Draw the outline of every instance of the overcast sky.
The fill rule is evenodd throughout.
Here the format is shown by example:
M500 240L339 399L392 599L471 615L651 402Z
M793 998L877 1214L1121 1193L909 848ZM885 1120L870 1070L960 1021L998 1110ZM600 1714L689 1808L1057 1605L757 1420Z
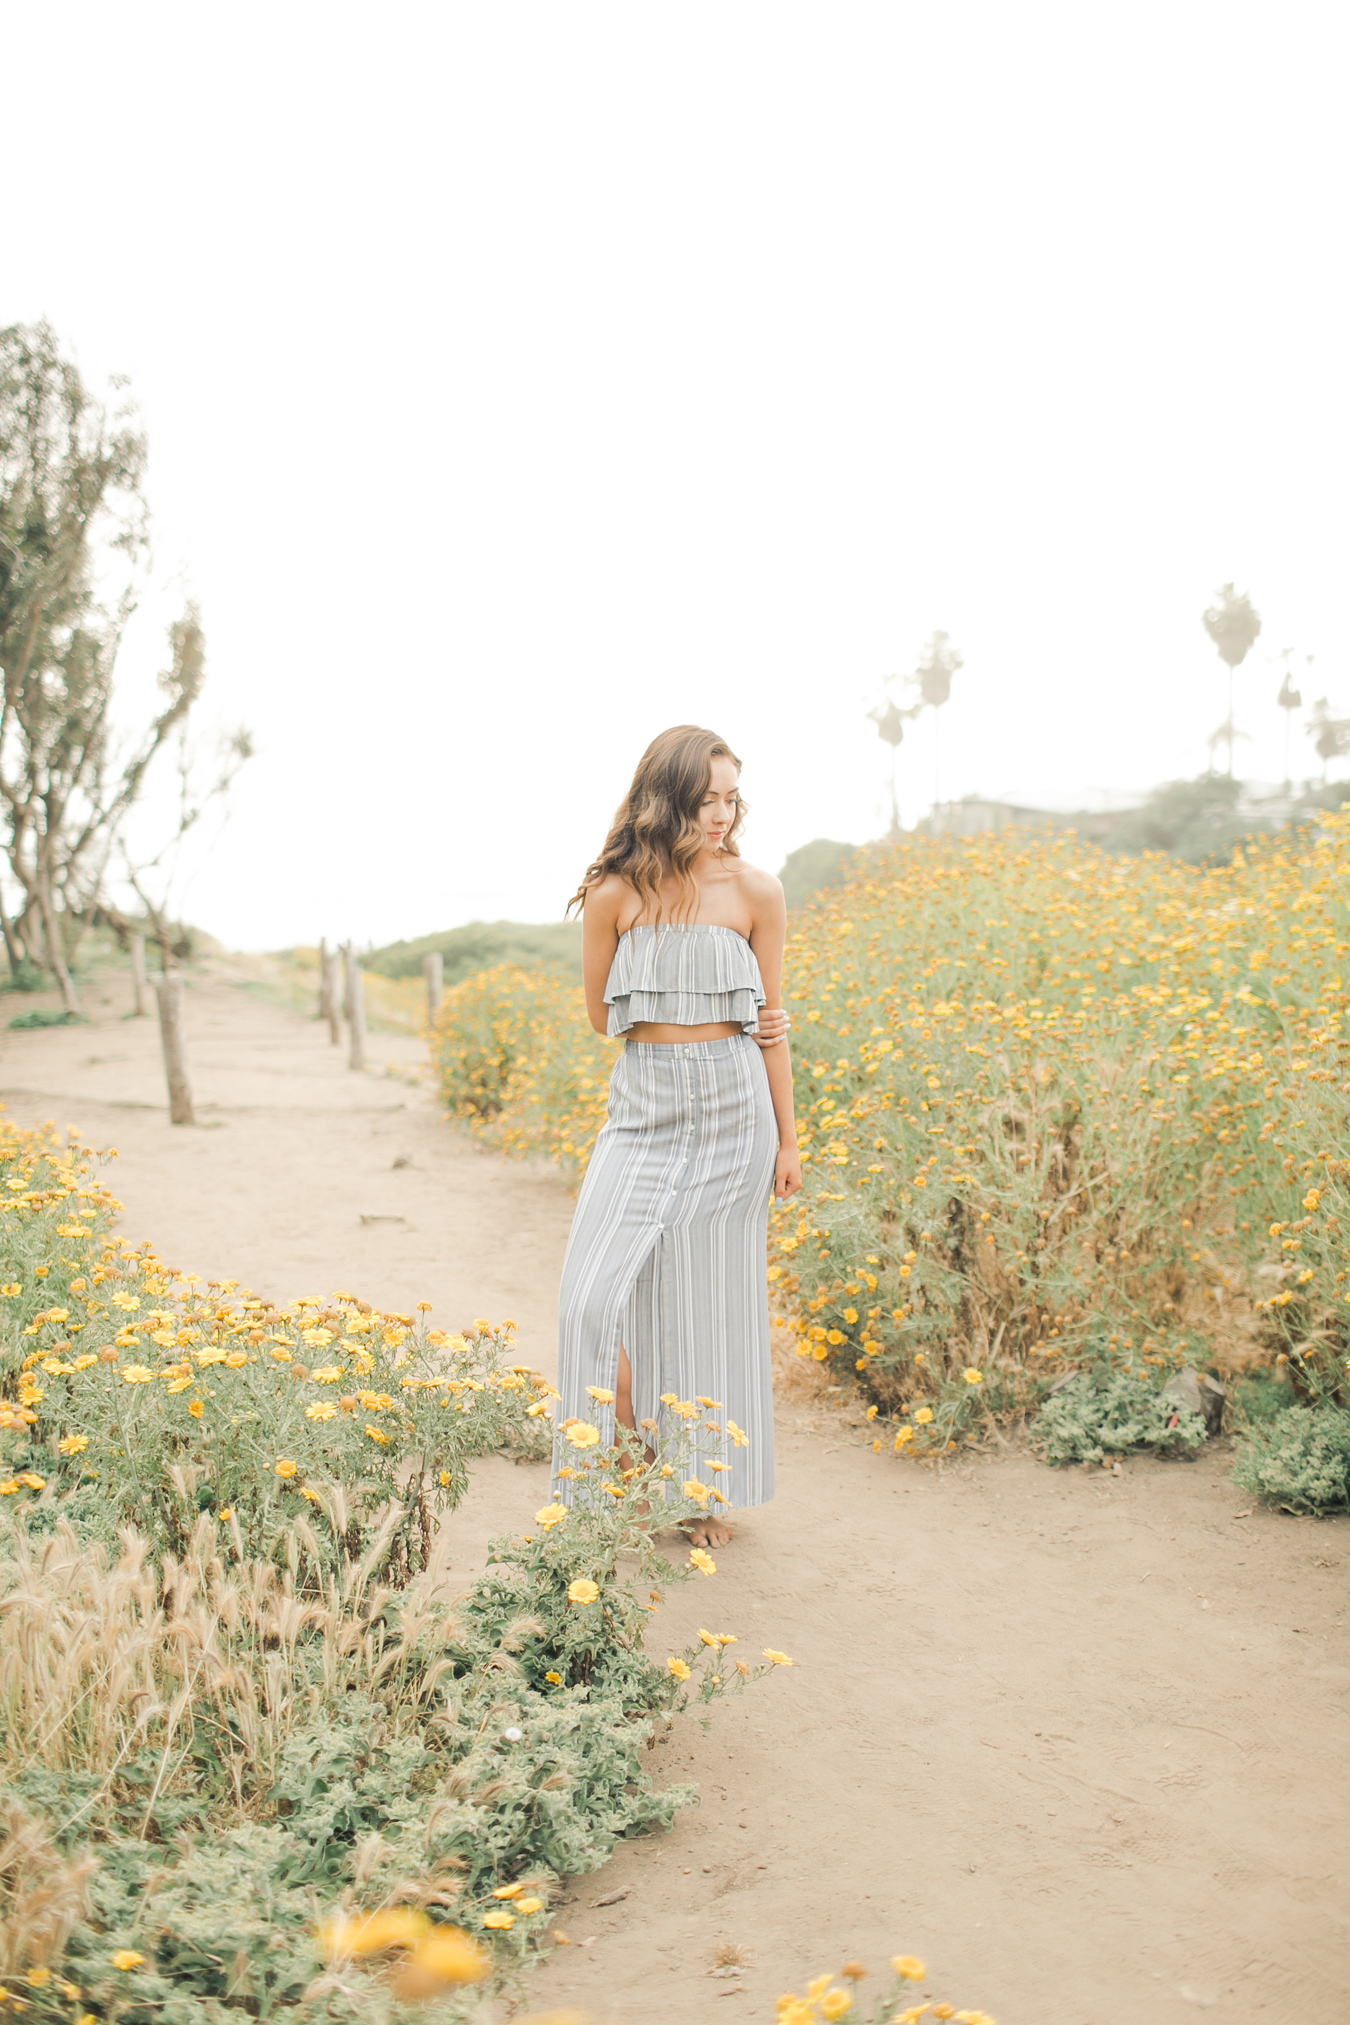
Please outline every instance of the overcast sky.
M673 721L712 724L744 759L749 857L770 867L817 834L862 841L884 828L887 753L862 713L940 626L966 657L943 720L940 789L1077 799L1199 772L1226 693L1199 615L1225 580L1251 592L1265 628L1238 680L1239 770L1275 780L1284 772L1277 650L1294 648L1306 703L1325 693L1350 712L1347 555L1346 10L1330 4L791 4L738 0L605 4L69 4L4 1L6 202L0 321L50 319L91 379L129 374L150 434L157 573L126 662L129 695L154 674L164 618L189 587L204 611L215 715L251 726L260 750L186 899L189 916L242 948L345 935L382 941L479 917L556 917L595 851L643 744ZM902 817L910 823L934 798L933 734L921 724L901 754ZM1321 771L1297 722L1295 772Z

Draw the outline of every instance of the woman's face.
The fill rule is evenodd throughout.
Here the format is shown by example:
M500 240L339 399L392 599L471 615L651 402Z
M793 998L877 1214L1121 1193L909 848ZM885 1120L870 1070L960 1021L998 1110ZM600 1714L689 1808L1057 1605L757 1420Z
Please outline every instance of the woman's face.
M739 808L739 771L728 757L720 756L711 760L709 785L699 808L698 817L708 848L716 850L734 822Z

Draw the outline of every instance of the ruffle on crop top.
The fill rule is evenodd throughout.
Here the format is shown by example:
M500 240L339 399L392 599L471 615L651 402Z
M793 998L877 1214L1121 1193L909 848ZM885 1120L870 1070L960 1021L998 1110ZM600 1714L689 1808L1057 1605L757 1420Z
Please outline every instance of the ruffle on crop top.
M604 994L609 1009L607 1032L617 1038L640 1022L687 1026L736 1022L747 1035L758 1032L758 1009L767 1002L757 961L747 939L734 930L715 924L636 926L621 935Z

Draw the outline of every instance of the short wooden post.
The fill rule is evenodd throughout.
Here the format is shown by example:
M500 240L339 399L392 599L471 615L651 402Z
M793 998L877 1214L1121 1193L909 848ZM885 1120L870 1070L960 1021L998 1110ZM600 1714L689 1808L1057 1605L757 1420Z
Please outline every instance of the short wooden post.
M363 974L354 945L349 942L345 947L346 973L345 1009L349 1028L349 1067L353 1070L364 1070L366 1065L365 1046L366 1029Z
M319 1005L316 1017L322 1022L329 1020L331 1012L331 976L329 966L326 938L321 938L319 949Z
M157 998L162 1045L169 1095L171 1124L196 1125L195 1114L184 1054L182 1023L183 986L180 978L170 975L156 981L155 988Z
M443 998L443 959L441 953L429 953L424 959L427 1001L427 1026L434 1026Z
M342 961L340 952L327 950L326 943L321 946L321 959L323 967L323 977L321 995L321 1017L327 1019L330 1032L330 1041L333 1046L339 1046L342 1038L343 996L340 980Z
M150 996L146 960L146 942L144 934L134 934L131 939L131 957L133 988L133 1017L147 1017L150 1011Z

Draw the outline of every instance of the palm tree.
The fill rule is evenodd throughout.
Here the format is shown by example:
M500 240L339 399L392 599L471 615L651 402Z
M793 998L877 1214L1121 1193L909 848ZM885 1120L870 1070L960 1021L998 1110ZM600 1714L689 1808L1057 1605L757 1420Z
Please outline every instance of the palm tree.
M896 790L896 765L899 745L903 742L905 720L916 713L901 710L893 699L888 699L884 708L878 706L867 713L870 720L876 723L879 737L891 747L890 788L891 816L889 834L892 839L898 838L901 832Z
M1284 785L1286 794L1291 790L1290 762L1290 741L1292 713L1302 707L1301 693L1294 683L1290 668L1294 649L1284 649L1279 657L1283 668L1283 679L1276 703L1285 713L1284 756ZM1314 657L1310 655L1306 657L1308 666L1312 665Z
M940 763L939 710L950 698L952 677L964 665L961 653L951 645L949 636L945 631L935 630L922 653L919 664L911 681L919 689L920 707L927 705L934 710L935 741L934 758L934 813L940 803Z
M1238 594L1230 581L1216 593L1217 602L1202 615L1202 623L1228 670L1228 708L1226 725L1219 737L1226 740L1228 750L1228 775L1232 777L1234 732L1233 723L1233 672L1244 660L1261 631L1261 620L1246 593Z

